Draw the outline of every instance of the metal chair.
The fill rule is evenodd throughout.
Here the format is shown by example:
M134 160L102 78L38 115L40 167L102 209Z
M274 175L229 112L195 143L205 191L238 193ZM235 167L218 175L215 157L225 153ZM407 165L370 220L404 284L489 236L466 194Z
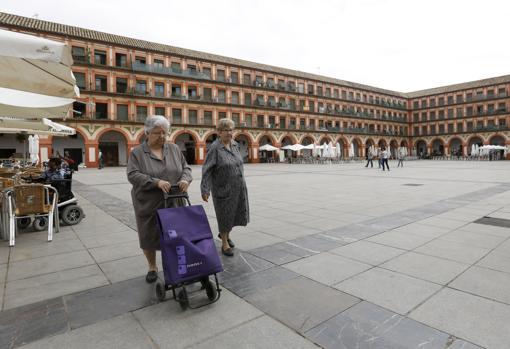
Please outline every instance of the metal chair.
M57 205L58 199L58 192L53 186L38 184L16 185L11 189L5 191L8 216L8 226L9 246L14 246L18 219L35 217L37 220L46 217L47 221L48 241L52 241L55 227L57 232L59 222Z

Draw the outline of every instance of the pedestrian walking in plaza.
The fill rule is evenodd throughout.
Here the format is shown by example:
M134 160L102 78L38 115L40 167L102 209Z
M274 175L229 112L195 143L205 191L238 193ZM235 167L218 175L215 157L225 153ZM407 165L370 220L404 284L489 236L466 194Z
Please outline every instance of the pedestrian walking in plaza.
M104 166L104 162L103 155L101 151L99 151L98 156L98 169L102 169Z
M381 148L377 148L377 149L376 153L377 151L378 163L378 167L380 170L382 163L382 150Z
M402 166L403 168L403 163L404 157L405 157L403 148L400 148L397 153L398 161L397 167L398 167Z
M380 157L383 171L385 171L385 164L388 171L390 171L389 164L388 165L389 151L385 149L384 146L381 150Z
M157 224L156 211L165 207L163 192L168 193L172 185L178 185L181 192L186 192L192 180L191 169L188 165L184 156L177 145L166 143L170 127L169 121L164 116L151 116L146 119L144 129L147 140L133 149L130 155L127 167L127 176L129 181L133 186L131 192L139 238L140 247L143 251L148 263L148 272L145 279L149 283L157 281L156 250L160 250L160 232ZM184 199L171 201L172 207L185 206Z
M365 150L367 151L367 163L365 167L368 167L369 163L371 166L372 169L373 167L373 154L371 150L369 149Z
M232 136L235 125L231 119L219 119L217 129L219 133L219 137L211 146L207 153L202 169L201 192L203 200L207 202L209 197L212 193L213 202L216 214L219 232L218 236L222 241L222 253L227 256L233 256L233 250L234 244L230 237L230 232L234 226L246 226L249 221L249 207L247 187L244 176L243 160L239 148L238 143L234 141Z

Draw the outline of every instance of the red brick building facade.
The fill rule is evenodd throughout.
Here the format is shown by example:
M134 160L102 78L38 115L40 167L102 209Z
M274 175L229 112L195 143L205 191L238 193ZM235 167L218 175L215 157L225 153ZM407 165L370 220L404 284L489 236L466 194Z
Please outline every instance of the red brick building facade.
M130 150L144 138L143 121L149 115L164 115L173 123L169 140L179 145L190 163L200 164L204 161L207 145L216 138L215 123L224 116L233 119L237 125L235 135L248 162L259 162L265 154L258 151L259 146L269 143L276 146L298 143L306 145L312 143L339 142L344 156L348 156L348 147L353 143L356 156L365 156L365 148L373 144L389 147L393 154L399 146L407 146L417 153L430 154L469 154L471 144L510 144L508 102L510 75L409 93L402 93L331 78L160 44L0 12L0 28L18 31L64 42L72 47L74 60L73 69L81 92L80 103L75 103L74 112L62 122L77 129L77 137L40 139L42 159L56 152L70 151L74 158L90 167L97 166L98 150L102 149L107 165L125 165ZM11 138L5 137L0 142L0 148L10 147Z

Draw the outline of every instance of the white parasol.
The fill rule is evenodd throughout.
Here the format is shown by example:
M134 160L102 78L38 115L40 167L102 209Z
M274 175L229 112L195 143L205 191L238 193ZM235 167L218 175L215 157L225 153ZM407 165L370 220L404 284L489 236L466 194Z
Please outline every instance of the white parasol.
M71 70L72 58L70 47L63 43L45 39L30 35L0 29L0 116L4 116L24 118L65 117L70 109L75 98L79 97L79 90Z

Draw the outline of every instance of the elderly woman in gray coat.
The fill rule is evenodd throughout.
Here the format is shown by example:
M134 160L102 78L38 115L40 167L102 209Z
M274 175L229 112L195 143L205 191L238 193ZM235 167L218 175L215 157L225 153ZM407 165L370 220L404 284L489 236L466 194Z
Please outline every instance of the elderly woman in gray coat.
M149 283L157 281L156 250L160 250L160 233L157 225L156 210L164 207L164 192L168 193L172 185L178 185L181 191L186 192L192 180L191 170L177 145L166 143L170 125L168 120L162 116L153 116L146 119L145 126L146 141L133 149L128 162L127 171L128 180L133 185L131 193L135 214L140 245L148 261L148 272L145 280ZM183 201L173 201L172 206L183 206Z
M233 256L233 250L234 244L230 237L230 232L234 226L246 226L249 221L249 209L247 188L244 176L243 161L238 144L232 138L232 134L235 124L231 119L220 119L217 128L220 137L213 143L208 151L202 169L201 192L203 200L207 202L211 192L217 219L219 232L219 237L222 241L222 253L227 256Z

